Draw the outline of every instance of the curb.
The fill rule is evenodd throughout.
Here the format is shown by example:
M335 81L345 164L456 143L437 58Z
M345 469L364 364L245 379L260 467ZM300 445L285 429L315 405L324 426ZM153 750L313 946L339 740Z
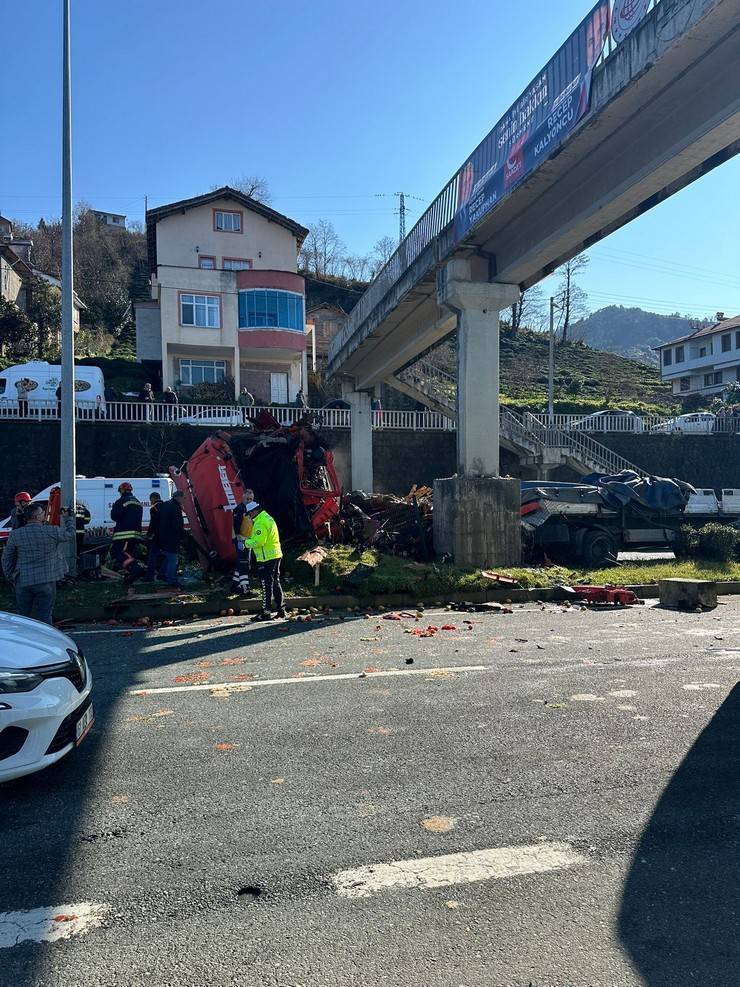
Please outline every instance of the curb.
M415 608L420 603L426 607L468 602L476 604L489 603L563 602L573 598L562 586L544 588L492 590L467 593L456 593L440 597L415 597L399 594L366 596L342 595L287 597L286 604L293 610L316 608L321 610L374 609L394 610ZM232 616L255 613L259 607L258 599L210 601L199 603L174 603L170 597L165 598L145 604L140 601L105 604L106 616L115 618L148 617L154 620L224 615L223 610L233 610ZM627 585L640 599L658 598L658 584ZM717 581L717 595L740 595L740 581ZM98 622L102 619L99 610L85 610L74 618L76 622Z

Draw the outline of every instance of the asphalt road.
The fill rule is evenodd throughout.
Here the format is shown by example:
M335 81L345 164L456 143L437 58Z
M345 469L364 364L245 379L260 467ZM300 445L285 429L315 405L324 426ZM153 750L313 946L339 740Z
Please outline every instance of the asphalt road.
M246 627L236 618L145 632L97 631L78 635L94 669L97 724L81 748L54 769L0 789L0 910L25 930L25 910L49 908L69 938L0 948L1 987L87 987L267 985L278 987L514 987L725 987L740 983L740 752L740 605L731 599L712 613L681 615L649 606L612 612L532 605L494 616L427 611L422 621L369 619ZM426 639L405 632L431 624L456 626Z

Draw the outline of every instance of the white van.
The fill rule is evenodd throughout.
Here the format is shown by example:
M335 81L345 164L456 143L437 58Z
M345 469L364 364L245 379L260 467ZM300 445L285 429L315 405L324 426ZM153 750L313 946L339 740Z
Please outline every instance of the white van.
M91 534L102 534L113 531L113 523L110 518L111 507L120 495L118 489L120 484L127 481L132 484L134 494L143 504L143 529L147 528L149 521L149 495L153 492L158 492L163 500L169 500L175 487L173 482L168 476L158 476L151 478L129 477L106 478L102 477L89 478L77 477L77 501L85 506L90 512L91 519L85 530ZM52 489L60 484L52 484L33 496L32 502L46 504ZM7 516L0 524L0 543L4 542L10 534L11 517Z
M46 409L56 411L57 403L56 392L61 380L61 367L44 361L32 361L28 363L10 367L0 372L0 409L18 411L18 403L16 383L26 377L31 383L27 398L29 411ZM93 366L75 366L75 379L76 404L81 409L91 412L105 413L104 377L101 369Z

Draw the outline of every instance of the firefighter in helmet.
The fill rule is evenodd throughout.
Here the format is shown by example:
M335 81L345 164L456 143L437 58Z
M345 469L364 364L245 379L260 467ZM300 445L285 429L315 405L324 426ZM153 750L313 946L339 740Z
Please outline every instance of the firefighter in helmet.
M14 498L14 506L11 512L11 529L13 530L25 526L26 522L24 512L31 503L32 499L30 494L25 491L19 491Z
M120 566L124 573L124 582L131 583L144 574L145 570L136 557L136 551L142 540L142 525L143 507L141 503L134 495L131 483L124 480L118 489L120 495L111 508L111 519L114 523L113 539L110 552L112 560Z

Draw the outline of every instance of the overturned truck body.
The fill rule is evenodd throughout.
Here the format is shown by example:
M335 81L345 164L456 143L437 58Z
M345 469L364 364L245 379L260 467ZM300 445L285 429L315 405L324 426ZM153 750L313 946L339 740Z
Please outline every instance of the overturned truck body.
M252 489L257 500L275 519L283 536L328 536L339 512L341 493L331 453L316 430L306 421L284 427L268 413L262 413L249 431L232 436L220 431L206 439L180 468L170 467L169 473L176 487L185 494L184 509L189 522L190 532L203 558L235 565L237 558L232 513L241 501L245 489Z

